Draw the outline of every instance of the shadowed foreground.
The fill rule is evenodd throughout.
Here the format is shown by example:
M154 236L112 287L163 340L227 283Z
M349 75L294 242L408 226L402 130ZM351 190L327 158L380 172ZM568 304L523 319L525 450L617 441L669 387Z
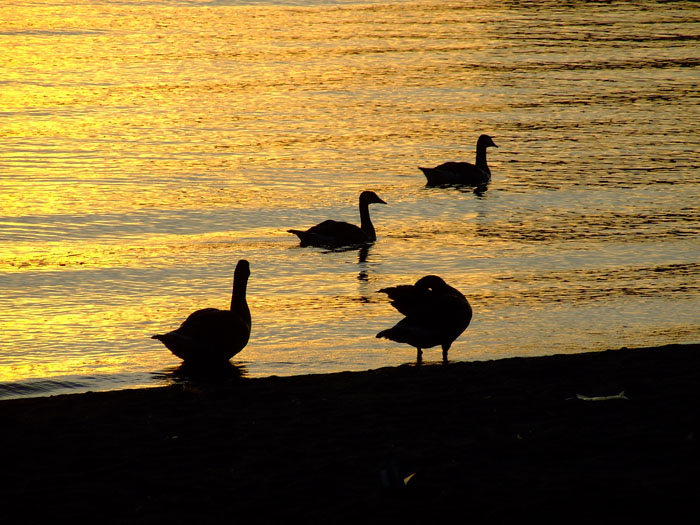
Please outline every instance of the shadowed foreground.
M543 518L568 523L593 520L596 524L649 516L676 517L694 508L699 486L697 473L700 345L675 345L667 347L497 361L389 368L369 372L240 380L216 387L173 387L16 400L0 402L1 507L5 516L16 516L16 523L35 523L48 515L58 522L143 523L269 522L272 518L302 519L308 522L444 522L454 514L459 523L486 523ZM624 391L628 399L584 400L575 396L611 396ZM416 473L404 486L403 478Z

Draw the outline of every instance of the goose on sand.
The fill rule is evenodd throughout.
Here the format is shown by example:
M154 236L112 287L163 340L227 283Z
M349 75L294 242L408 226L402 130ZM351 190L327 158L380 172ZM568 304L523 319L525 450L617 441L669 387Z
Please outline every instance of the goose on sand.
M466 162L447 162L433 168L418 167L426 176L428 185L458 184L479 186L487 184L491 178L491 173L487 163L487 147L498 147L489 135L482 134L478 139L476 147L476 162L473 164Z
M413 285L401 285L382 289L378 292L386 293L391 301L391 305L406 316L393 327L378 333L376 338L384 338L401 343L406 343L417 348L417 362L421 362L423 349L441 345L443 361L447 362L448 352L452 344L468 326L472 317L472 310L468 301L462 293L450 286L440 276L428 275L420 279Z
M363 191L359 197L359 204L361 224L359 227L353 224L331 220L327 220L304 231L292 229L287 231L299 237L301 246L325 246L334 247L367 244L376 240L376 233L369 214L369 204L376 203L387 204L372 191Z
M195 311L175 330L161 335L153 335L152 338L160 340L172 353L187 363L200 364L208 364L225 363L244 348L248 342L251 329L251 316L246 300L246 291L250 270L248 260L239 260L234 271L233 286L230 309L226 310L207 308Z

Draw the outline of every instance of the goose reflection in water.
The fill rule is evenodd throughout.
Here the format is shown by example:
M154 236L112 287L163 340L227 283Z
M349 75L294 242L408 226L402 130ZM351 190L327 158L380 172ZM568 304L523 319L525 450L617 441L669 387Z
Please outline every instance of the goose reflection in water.
M210 364L200 363L184 362L177 366L170 368L158 373L152 375L157 379L172 384L186 385L195 388L200 387L223 386L239 380L247 375L247 371L244 365L234 364L228 361L224 363Z
M467 328L472 318L472 309L466 297L456 289L450 286L441 277L429 275L420 279L413 285L401 285L382 289L378 291L387 294L393 307L406 316L392 328L379 332L375 337L388 339L396 342L409 344L417 349L417 364L422 362L423 349L430 348L438 345L442 347L443 362L447 362L449 350L452 344Z
M358 263L362 268L358 275L358 280L363 281L369 281L367 258L369 251L370 246L364 246L359 249L358 254Z

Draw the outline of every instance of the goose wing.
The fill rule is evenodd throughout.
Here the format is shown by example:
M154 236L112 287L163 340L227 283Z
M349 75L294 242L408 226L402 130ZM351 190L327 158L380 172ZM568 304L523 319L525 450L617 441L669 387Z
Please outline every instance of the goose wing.
M486 180L490 179L490 172L468 162L446 162L436 167L435 170L446 173L450 173L458 177L463 182L467 182L481 180Z
M470 172L473 170L478 169L476 166L468 162L454 162L450 161L441 164L435 167L434 169L456 173Z
M338 236L336 237L350 236L354 234L362 234L362 230L356 225L347 222L331 220L329 219L307 230L307 233L311 233L322 236Z
M476 184L487 183L490 179L490 173L485 171L473 164L466 162L446 162L434 168L420 168L425 175L430 185L451 184Z
M367 235L363 232L361 228L353 224L345 222L332 220L326 220L319 224L312 227L305 231L293 230L288 231L297 235L303 243L322 245L336 245L360 243L364 243L368 241Z
M380 293L386 293L390 300L393 307L405 316L430 316L436 304L438 294L428 288L420 287L413 285L399 285L394 287L384 288L379 290Z
M230 311L213 308L205 308L194 312L189 315L176 331L182 336L193 337L199 339L203 339L208 338L217 333L226 331L231 324L235 322L235 318Z
M167 348L177 356L186 361L197 361L228 360L243 349L249 340L251 327L249 322L229 310L221 310L214 308L207 308L196 311L189 315L179 328L166 334L153 336L163 342Z

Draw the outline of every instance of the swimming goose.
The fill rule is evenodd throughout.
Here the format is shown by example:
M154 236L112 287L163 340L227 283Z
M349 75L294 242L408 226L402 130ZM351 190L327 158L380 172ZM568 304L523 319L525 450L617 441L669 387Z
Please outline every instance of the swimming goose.
M246 300L246 289L250 271L248 260L239 260L234 272L232 297L229 311L211 308L198 310L189 315L179 328L166 334L152 336L153 339L159 340L175 355L189 363L202 364L225 363L244 348L248 342L251 329L251 316Z
M387 204L372 191L363 191L359 197L359 203L361 226L357 226L353 224L331 220L327 220L304 231L291 229L287 231L298 236L301 242L301 246L328 246L333 247L366 244L376 240L376 234L369 215L369 204L376 203Z
M468 301L462 293L450 286L440 276L428 275L420 279L413 285L401 285L382 289L378 292L386 293L391 301L391 305L406 316L393 327L378 333L376 338L384 338L401 343L406 343L417 348L417 363L421 362L423 349L440 345L442 349L443 361L447 362L448 351L451 345L468 326L472 317L472 310Z
M488 135L482 134L478 139L476 147L476 162L473 164L466 162L447 162L433 168L418 167L426 176L428 185L456 184L471 185L478 186L487 184L491 178L491 173L487 163L487 147L498 147Z

